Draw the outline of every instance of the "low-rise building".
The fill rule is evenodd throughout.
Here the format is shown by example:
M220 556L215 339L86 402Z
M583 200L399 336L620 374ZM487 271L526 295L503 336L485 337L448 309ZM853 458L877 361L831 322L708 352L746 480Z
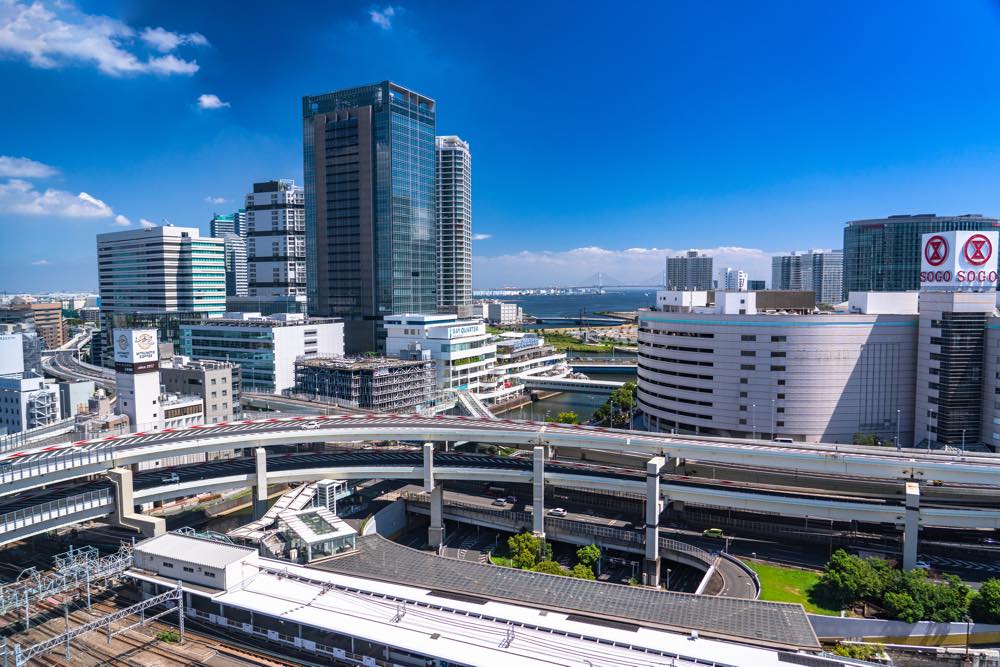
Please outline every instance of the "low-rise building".
M382 412L408 411L430 403L435 393L435 368L433 360L409 360L381 357L364 357L352 358L321 356L296 360L294 395L318 401Z
M259 313L230 313L220 319L210 320L197 324L185 324L180 327L180 350L183 355L197 359L207 359L231 362L239 365L242 373L242 387L245 392L280 393L292 388L295 383L295 360L300 357L310 357L320 355L344 355L344 327L342 321L330 318L320 319L289 313L264 316Z
M496 360L496 346L482 321L477 319L459 319L458 315L440 314L404 314L384 317L386 334L386 355L400 357L411 353L417 349L428 350L435 363L438 390L452 389L467 390L473 393L488 395L496 388L496 381L493 377L493 370Z
M43 377L34 373L28 372L0 376L0 429L4 434L15 433L51 424L59 421L61 415L60 410L59 394L55 385L47 383Z
M503 334L496 339L496 363L493 369L495 388L485 399L492 402L502 402L523 394L523 380L530 376L563 377L571 371L566 362L566 353L558 351L551 345L546 344L543 337L531 334L510 332Z
M487 301L476 305L481 311L481 317L491 325L504 326L508 326L517 324L523 321L523 311L521 307L515 303L496 301Z
M207 359L193 359L179 355L175 355L166 360L161 360L160 367L161 385L167 392L199 396L204 403L204 423L211 424L237 419L241 414L240 400L241 386L241 370L238 364Z

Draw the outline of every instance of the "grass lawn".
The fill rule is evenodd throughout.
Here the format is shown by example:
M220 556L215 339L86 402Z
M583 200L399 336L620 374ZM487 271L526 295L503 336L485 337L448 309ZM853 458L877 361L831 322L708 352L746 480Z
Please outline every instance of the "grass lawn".
M761 600L769 601L798 603L802 604L806 612L827 615L839 615L839 610L824 608L811 599L810 593L814 586L818 583L820 576L818 572L807 570L748 561L743 561L756 572L761 584Z

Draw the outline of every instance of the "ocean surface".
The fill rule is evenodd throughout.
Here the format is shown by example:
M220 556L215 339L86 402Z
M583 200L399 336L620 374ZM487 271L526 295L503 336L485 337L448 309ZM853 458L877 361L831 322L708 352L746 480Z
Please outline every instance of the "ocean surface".
M525 314L542 318L564 317L571 318L579 318L582 310L584 316L606 311L630 311L655 305L655 287L644 290L623 290L615 291L609 290L604 294L537 295L514 297L502 297L503 301L516 303L524 310Z

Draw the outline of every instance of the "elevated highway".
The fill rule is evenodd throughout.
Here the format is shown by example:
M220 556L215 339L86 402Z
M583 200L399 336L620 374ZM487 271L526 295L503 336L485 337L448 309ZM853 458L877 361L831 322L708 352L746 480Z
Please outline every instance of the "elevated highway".
M113 467L185 454L217 452L239 448L305 444L316 442L395 441L438 442L468 441L527 447L541 445L558 450L586 450L668 457L682 463L689 459L704 463L737 464L761 470L787 471L800 476L804 484L810 474L839 475L862 479L906 481L993 487L1000 491L1000 455L976 453L961 455L913 449L896 450L848 445L788 443L659 434L587 426L472 417L362 414L329 416L325 415L269 418L109 437L19 451L0 456L0 496Z

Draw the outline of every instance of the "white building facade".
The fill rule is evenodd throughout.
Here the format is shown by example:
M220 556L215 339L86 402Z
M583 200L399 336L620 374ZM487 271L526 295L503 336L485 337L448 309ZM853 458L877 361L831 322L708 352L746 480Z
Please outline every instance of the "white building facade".
M438 389L468 390L473 393L487 395L494 391L497 385L493 372L496 361L497 346L486 331L485 325L480 319L461 319L456 315L403 314L388 316L383 321L387 333L386 352L388 356L404 356L417 350L428 350L435 363Z
M472 256L471 155L468 143L457 136L439 136L435 138L436 150L436 193L438 285L438 311L446 313L455 313L464 317L471 315L472 297Z
M247 233L247 243L248 297L267 299L306 295L306 264L304 190L291 180L277 180L253 184L253 192L246 194L245 202Z
M29 372L0 376L0 434L16 433L58 422L61 416L59 394L56 385L47 383L43 377Z

